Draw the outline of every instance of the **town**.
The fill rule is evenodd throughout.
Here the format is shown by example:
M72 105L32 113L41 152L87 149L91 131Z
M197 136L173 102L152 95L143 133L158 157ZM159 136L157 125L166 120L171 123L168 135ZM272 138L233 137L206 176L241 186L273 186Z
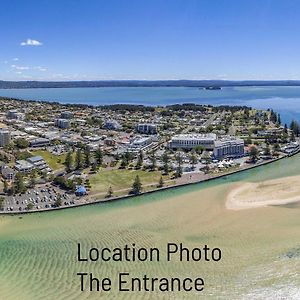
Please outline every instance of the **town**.
M282 124L280 115L272 110L259 110L243 106L217 106L190 104L188 103L157 107L123 104L103 106L94 106L0 98L0 211L6 213L40 211L68 207L130 195L135 195L158 189L201 181L242 170L299 152L298 139L300 128L296 121L292 121L290 125Z

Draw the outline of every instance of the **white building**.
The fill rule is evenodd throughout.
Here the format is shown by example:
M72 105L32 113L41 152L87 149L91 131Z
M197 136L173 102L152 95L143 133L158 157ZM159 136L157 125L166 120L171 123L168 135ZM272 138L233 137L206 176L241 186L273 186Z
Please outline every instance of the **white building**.
M154 140L150 137L140 137L142 138L138 138L132 141L128 147L128 151L131 152L138 152L142 150L145 150L150 147L153 141Z
M72 112L68 111L65 111L61 112L61 119L71 119L75 116L74 115Z
M137 132L144 134L156 134L157 132L157 125L152 123L139 123L141 124L137 124L136 128Z
M223 138L214 142L214 147L213 151L214 157L219 158L231 158L240 157L244 156L244 140L239 138L227 137Z
M23 120L25 119L25 114L23 113L21 113L16 110L9 110L7 113L7 117L8 119Z
M215 133L209 133L207 134L185 134L175 135L171 140L169 144L169 147L173 149L192 149L198 146L200 146L207 150L212 150L214 147L214 143L217 138Z
M55 125L60 128L63 129L65 129L70 127L70 121L67 119L56 119L55 121Z
M11 139L11 134L9 130L7 129L0 129L0 147L4 147L10 143Z

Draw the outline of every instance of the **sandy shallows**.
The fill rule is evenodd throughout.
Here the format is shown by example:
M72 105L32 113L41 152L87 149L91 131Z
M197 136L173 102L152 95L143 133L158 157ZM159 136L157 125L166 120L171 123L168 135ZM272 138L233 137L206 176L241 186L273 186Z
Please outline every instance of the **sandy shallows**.
M253 208L271 205L281 205L300 201L300 176L292 176L288 177L265 181L254 183L241 183L228 194L226 204L226 208L236 210Z

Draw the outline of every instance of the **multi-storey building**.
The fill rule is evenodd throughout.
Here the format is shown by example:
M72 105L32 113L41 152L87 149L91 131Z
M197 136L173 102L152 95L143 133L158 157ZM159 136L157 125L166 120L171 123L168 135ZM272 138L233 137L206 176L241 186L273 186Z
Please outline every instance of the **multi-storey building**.
M0 129L0 147L4 147L10 143L11 139L11 134L9 130L7 129Z
M157 125L152 123L139 123L141 124L137 124L136 128L137 132L144 134L156 134L157 132Z
M214 142L214 146L213 153L216 158L233 158L240 157L244 156L244 140L239 138L227 137L223 138Z
M216 134L212 133L207 133L209 134L185 134L175 135L171 140L168 146L172 149L185 149L189 150L194 148L197 147L202 147L207 150L213 150L215 140L217 139Z

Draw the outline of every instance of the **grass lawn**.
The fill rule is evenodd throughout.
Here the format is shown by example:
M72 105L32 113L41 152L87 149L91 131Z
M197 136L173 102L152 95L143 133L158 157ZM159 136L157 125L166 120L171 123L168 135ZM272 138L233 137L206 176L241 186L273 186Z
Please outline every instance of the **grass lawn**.
M133 182L136 176L139 175L142 184L145 185L153 183L156 184L158 183L161 176L161 172L157 171L152 172L139 170L116 169L118 170L100 170L97 174L90 176L91 190L94 193L107 192L110 185L114 191L124 189L131 188ZM168 177L163 178L165 181L169 179Z
M51 169L55 171L56 170L63 168L64 168L64 163L66 155L67 154L59 155L54 155L44 150L38 150L30 152L34 155L41 156L42 156L46 162L47 162Z

